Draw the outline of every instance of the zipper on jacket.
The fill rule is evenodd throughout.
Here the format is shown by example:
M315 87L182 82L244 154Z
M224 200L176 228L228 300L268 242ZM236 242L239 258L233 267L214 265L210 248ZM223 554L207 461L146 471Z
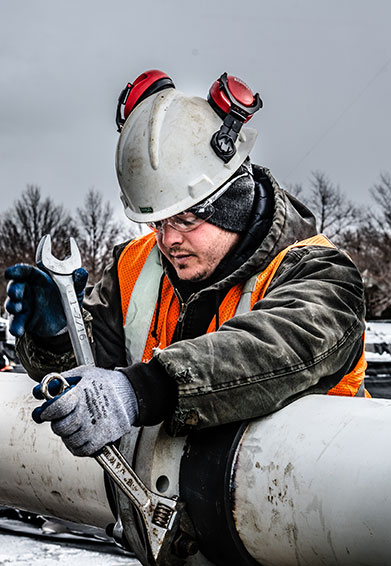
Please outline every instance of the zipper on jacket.
M178 318L176 336L177 334L177 339L181 339L182 335L183 326L183 322L189 305L192 301L196 295L196 293L191 294L186 302L184 302L180 294L176 288L173 289L177 297L179 304L180 308Z

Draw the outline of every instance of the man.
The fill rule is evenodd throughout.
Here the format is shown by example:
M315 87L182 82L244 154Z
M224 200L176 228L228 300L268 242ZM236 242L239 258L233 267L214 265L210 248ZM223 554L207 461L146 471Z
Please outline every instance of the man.
M134 221L147 223L153 232L114 248L113 260L97 285L87 290L84 300L85 315L98 366L68 369L75 365L58 294L49 276L36 267L19 265L8 269L5 276L11 280L7 308L14 318L12 330L18 337L18 353L31 377L39 381L48 371L62 371L72 387L34 411L36 421L48 420L74 454L86 457L130 430L131 426L153 425L163 421L172 434L266 415L309 393L363 395L364 357L364 301L361 277L350 259L316 231L314 216L304 205L280 188L267 169L251 164L249 157L257 132L243 125L263 104L240 79L224 74L212 87L207 100L187 96L176 90L170 78L159 71L150 71L140 76L121 93L116 121L120 130L116 166L126 214ZM73 275L81 302L86 278L81 269Z

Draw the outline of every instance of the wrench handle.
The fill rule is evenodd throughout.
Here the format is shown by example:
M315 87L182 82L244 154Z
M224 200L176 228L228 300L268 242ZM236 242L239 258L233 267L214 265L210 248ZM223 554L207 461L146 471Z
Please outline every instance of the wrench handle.
M75 292L73 279L71 275L66 276L62 275L58 276L51 272L52 277L59 289L68 329L72 345L75 355L77 365L95 365L93 354L87 334L80 306Z
M140 514L145 531L146 538L145 544L155 566L167 566L174 563L171 559L171 545L178 530L181 512L183 504L177 500L160 496L149 490L138 477L119 451L112 444L104 446L100 455L94 456L97 461L127 496ZM69 333L77 365L95 365L94 359L85 326L80 306L75 292L72 274L57 274L51 271L51 275L58 288L65 314ZM58 375L50 374L44 385L46 398L49 398L49 384L51 379L58 379ZM67 384L61 383L66 388Z

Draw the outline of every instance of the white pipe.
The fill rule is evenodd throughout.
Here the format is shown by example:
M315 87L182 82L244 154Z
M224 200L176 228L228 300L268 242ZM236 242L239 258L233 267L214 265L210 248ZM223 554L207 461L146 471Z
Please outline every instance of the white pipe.
M30 394L34 383L27 374L0 373L1 408L0 413L0 504L26 510L31 512L104 528L114 520L107 501L102 470L96 461L90 458L75 458L65 447L60 439L53 434L48 423L38 425L31 419L31 411L40 403Z
M391 516L391 452L388 448L391 425L391 400L308 396L265 418L251 421L238 444L231 471L231 506L237 531L246 549L258 563L267 566L383 566L391 561L391 540L389 528ZM94 459L73 457L46 424L36 425L31 418L31 412L38 402L31 397L32 381L25 375L2 373L0 377L2 408L0 412L0 503L38 513L102 527L114 521L106 499L102 471ZM144 437L135 429L125 455L148 486L169 496L178 492L178 472L183 451L184 439L171 439L157 429L144 429ZM199 553L187 562L195 566L202 566L208 563ZM127 521L124 513L123 522L131 532L126 533L131 540L137 534L131 521Z
M391 452L390 448L391 416L391 400L347 398L326 396L308 396L268 417L252 422L248 427L237 450L232 470L234 516L237 530L248 552L263 566L337 566L383 566L391 563Z

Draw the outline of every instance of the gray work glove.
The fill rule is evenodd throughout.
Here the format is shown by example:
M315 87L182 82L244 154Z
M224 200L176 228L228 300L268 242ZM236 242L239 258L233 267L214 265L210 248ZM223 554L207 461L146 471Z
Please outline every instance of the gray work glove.
M81 366L62 373L63 377L68 381L70 387L63 392L34 410L32 416L36 423L51 421L51 426L54 433L61 437L67 448L76 456L89 456L94 455L107 444L117 440L130 430L138 415L138 403L133 389L127 377L120 371L108 370L91 366ZM33 389L33 395L37 398L43 398L39 384Z

